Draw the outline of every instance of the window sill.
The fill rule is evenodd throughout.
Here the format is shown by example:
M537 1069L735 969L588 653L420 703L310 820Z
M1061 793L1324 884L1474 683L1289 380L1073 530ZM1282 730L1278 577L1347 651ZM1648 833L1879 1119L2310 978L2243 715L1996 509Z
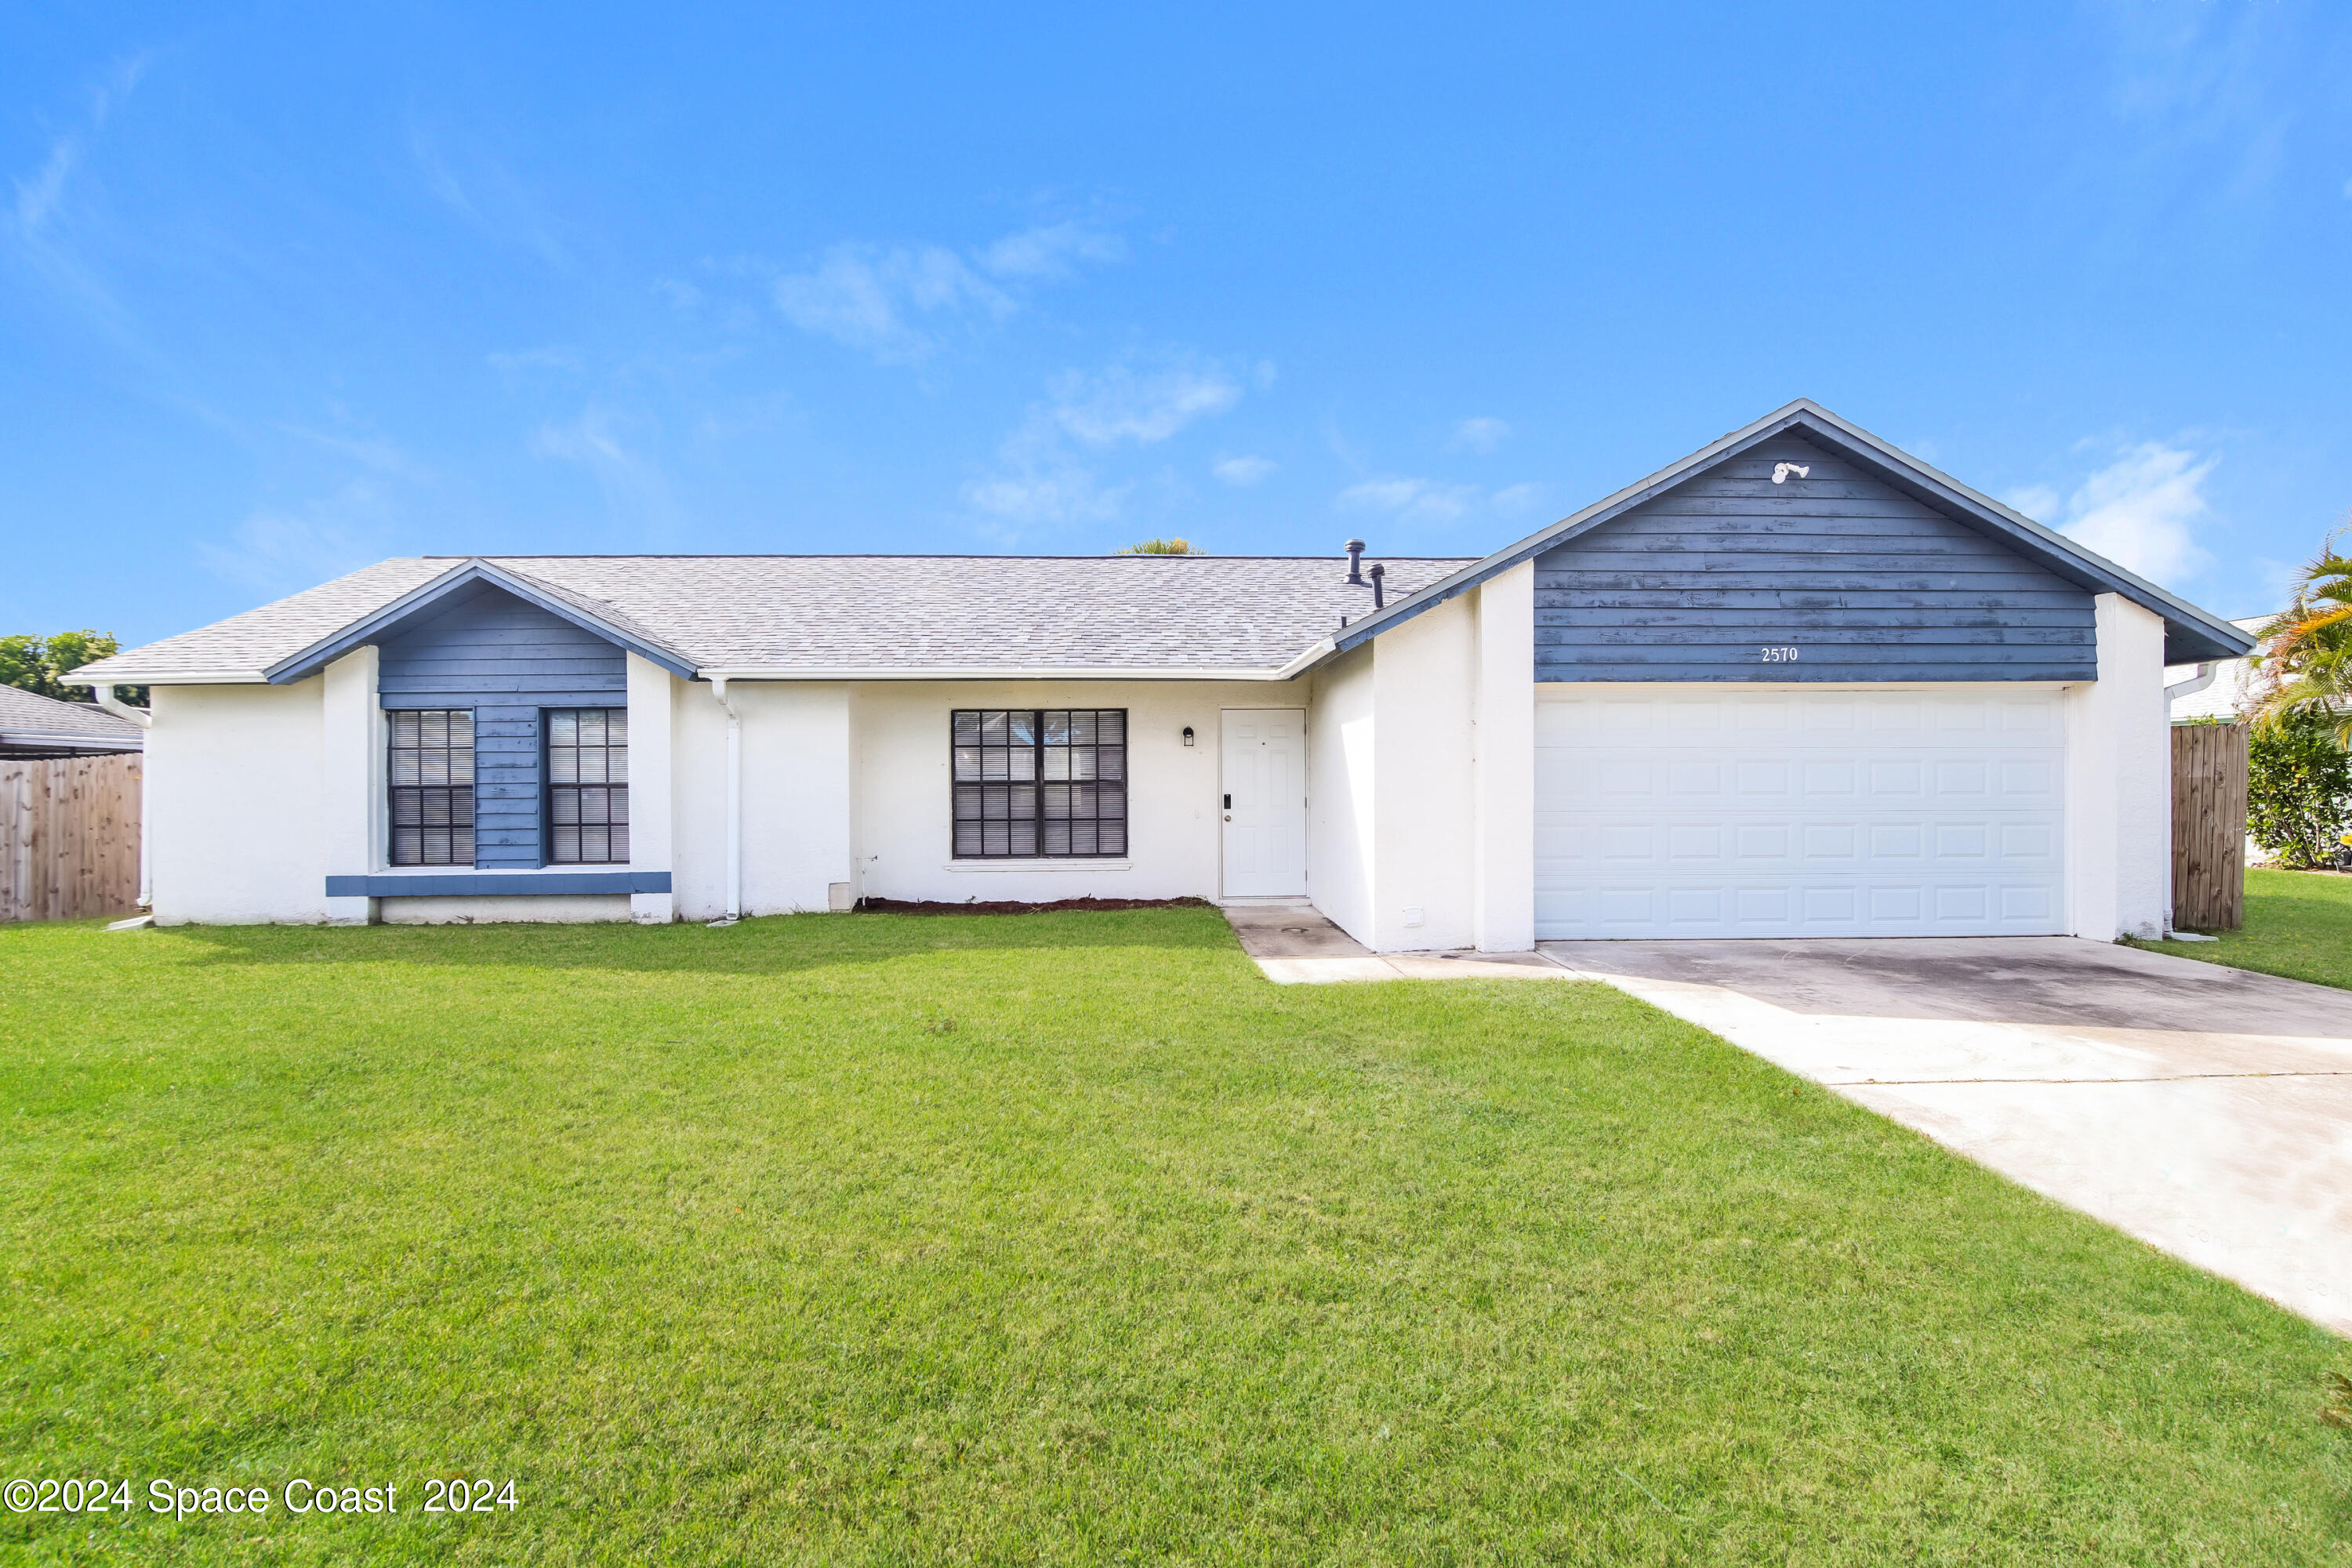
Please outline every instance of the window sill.
M948 863L943 868L951 872L1123 871L1133 868L1130 859L1068 857L1020 859L956 859Z
M670 892L670 872L570 867L536 870L409 869L362 876L329 876L324 889L328 897L411 897L509 895L565 896Z

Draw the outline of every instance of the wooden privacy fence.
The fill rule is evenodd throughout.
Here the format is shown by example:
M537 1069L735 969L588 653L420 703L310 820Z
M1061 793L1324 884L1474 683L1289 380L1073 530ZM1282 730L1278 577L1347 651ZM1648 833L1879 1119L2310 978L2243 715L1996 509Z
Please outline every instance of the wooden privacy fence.
M2245 840L2248 795L2248 726L2238 724L2183 724L2171 727L2173 925L2194 930L2237 929L2242 924Z
M0 759L0 921L73 919L131 912L140 891L141 789L142 758L136 753L58 759Z

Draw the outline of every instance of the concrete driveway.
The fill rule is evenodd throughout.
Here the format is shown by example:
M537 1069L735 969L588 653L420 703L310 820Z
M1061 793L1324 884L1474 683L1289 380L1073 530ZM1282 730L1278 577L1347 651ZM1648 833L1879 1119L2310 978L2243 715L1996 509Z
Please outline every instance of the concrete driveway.
M2352 1334L2352 993L2074 938L1542 942L1541 952L1572 970L1612 984L1919 1131L2022 1184L2347 1334Z

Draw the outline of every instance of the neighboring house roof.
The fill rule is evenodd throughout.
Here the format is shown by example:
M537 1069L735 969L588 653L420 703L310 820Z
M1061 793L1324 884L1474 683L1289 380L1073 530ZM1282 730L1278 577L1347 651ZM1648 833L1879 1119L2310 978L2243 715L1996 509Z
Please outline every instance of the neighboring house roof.
M1369 587L1347 584L1345 558L1120 555L1098 557L919 556L602 556L389 560L290 598L86 667L75 678L152 685L282 682L301 678L353 646L378 638L467 584L487 580L684 674L743 679L889 679L1007 676L1272 678L1292 673L1326 634L1373 609ZM1382 559L1390 595L1407 595L1471 564L1468 558Z
M1572 542L1626 511L1766 440L1790 432L1842 455L1914 499L2003 543L2061 577L2094 593L2115 592L2164 617L2168 664L2232 658L2247 653L2253 641L2243 631L1940 472L1809 400L1800 399L1543 530L1482 559L1405 602L1355 624L1321 651L1327 655L1346 650L1539 553Z
M2252 657L2201 661L2166 669L2168 715L2175 721L2195 719L2234 719L2244 713L2255 672ZM2279 617L2274 615L2236 619L2231 624L2252 636Z
M135 724L90 704L63 701L11 687L0 686L0 747L97 752L134 752L143 750L143 731Z

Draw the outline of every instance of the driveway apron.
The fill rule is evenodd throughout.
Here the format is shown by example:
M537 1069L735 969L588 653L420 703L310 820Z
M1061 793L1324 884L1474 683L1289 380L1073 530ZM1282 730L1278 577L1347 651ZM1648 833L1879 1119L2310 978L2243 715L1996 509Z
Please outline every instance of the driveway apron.
M2344 1333L2352 1335L2352 993L2071 937L1969 939L1542 942L1542 952L1573 970L1610 984L1898 1121L2030 1187Z

